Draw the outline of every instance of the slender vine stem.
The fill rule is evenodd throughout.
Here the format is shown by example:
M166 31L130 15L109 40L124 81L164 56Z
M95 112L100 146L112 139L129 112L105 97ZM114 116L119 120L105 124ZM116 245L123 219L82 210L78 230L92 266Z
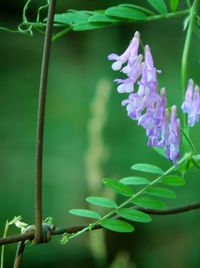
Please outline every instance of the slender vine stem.
M190 48L192 35L194 26L195 18L197 11L198 6L199 4L199 0L194 0L193 4L190 9L189 18L189 22L186 37L183 51L182 58L181 72L182 80L182 100L184 100L185 96L186 87L187 79L187 72L188 64L189 50ZM188 136L189 136L189 128L187 124L187 115L185 114L183 114L183 129ZM185 150L186 152L188 148L187 143L184 143Z
M3 268L4 264L4 256L5 246L2 246L1 253L1 257L0 268ZM8 229L9 228L8 221L9 220L7 220L5 225L3 237L4 239L7 235Z
M134 206L133 209L136 209L152 215L168 215L182 213L187 212L193 210L200 209L200 202L195 202L197 203L188 204L173 208L167 209L158 210L152 209L147 209ZM34 237L34 232L28 232L30 233L25 233L13 236L3 237L5 238L0 238L0 245L4 245L14 243L21 241L32 240ZM61 235L65 233L69 234L73 234L77 232L81 231L87 227L89 226L87 225L79 225L81 226L63 227L56 227L52 232L51 236L57 235ZM103 228L100 224L96 224L91 230L94 230ZM116 218L120 218L118 215ZM88 232L90 229L87 228Z
M47 83L48 76L49 62L51 46L51 40L53 27L54 13L55 15L56 0L51 0L50 2L48 14L47 25L44 44L43 53L41 72L40 83L39 95L38 108L37 131L36 136L36 175L35 198L35 224L36 228L34 242L38 244L41 240L42 232L42 174L43 154L44 132L45 108L46 99Z

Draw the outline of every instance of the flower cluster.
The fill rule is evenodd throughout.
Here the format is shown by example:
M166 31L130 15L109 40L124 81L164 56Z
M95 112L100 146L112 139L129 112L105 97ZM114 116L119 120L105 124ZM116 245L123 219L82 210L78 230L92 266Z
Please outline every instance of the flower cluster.
M122 55L112 54L109 55L107 59L116 61L112 65L112 70L120 70L128 77L125 79L118 79L114 80L119 84L117 89L119 93L127 93L129 94L128 98L122 101L122 105L126 107L127 113L130 118L137 121L146 131L146 134L148 138L148 146L155 146L164 148L167 158L171 160L175 163L177 162L179 155L180 133L180 121L177 117L176 110L176 106L172 106L170 110L166 108L166 91L163 87L159 93L158 91L158 84L157 75L160 71L155 68L151 51L148 45L145 46L144 56L138 53L140 40L139 32L136 32L130 44L126 50Z
M185 96L185 100L182 105L182 108L183 112L188 114L188 124L191 128L192 127L199 121L200 117L200 96L199 87L196 85L194 88L194 84L192 79L190 79L188 83L188 85Z

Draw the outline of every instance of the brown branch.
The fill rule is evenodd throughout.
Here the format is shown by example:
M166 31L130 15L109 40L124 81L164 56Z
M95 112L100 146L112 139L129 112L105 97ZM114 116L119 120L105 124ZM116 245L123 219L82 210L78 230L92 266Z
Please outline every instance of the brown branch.
M21 267L22 259L25 247L25 241L20 241L17 248L15 259L14 263L13 268L19 268Z
M137 209L151 215L168 215L181 213L186 212L193 210L200 209L200 201L196 203L188 204L183 206L175 207L175 208L159 210L151 209L147 209L136 207L132 208ZM34 232L33 230L27 233L17 235L4 238L0 238L0 245L9 244L21 241L32 240L33 240L34 236ZM75 233L82 230L83 229L89 225L80 225L82 226L62 227L57 227L52 231L51 235L61 235L65 233L72 234L70 233ZM92 229L93 230L100 229L103 227L99 224Z
M47 26L45 36L41 71L40 84L39 94L38 111L37 127L36 140L36 175L35 198L35 223L36 229L35 234L34 243L38 243L41 241L42 233L42 174L43 152L44 128L45 108L46 98L47 82L48 76L49 62L51 46L51 39L53 27L53 23L56 3L56 0L51 0L48 12Z

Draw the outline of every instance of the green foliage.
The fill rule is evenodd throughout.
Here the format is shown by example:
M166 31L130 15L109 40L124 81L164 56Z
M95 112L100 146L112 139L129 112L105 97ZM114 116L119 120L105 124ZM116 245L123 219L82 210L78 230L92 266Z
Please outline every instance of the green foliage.
M118 18L122 18L134 21L142 20L146 20L148 16L145 12L139 9L135 6L130 6L132 5L127 6L119 5L119 6L108 8L105 12L106 15L112 16Z
M176 198L176 194L171 190L166 188L156 187L152 187L150 188L146 191L144 192L146 193L153 196L164 198L174 199Z
M185 183L185 181L183 177L176 175L171 175L167 176L162 179L162 183L167 184L165 185L176 186L183 186Z
M147 179L143 177L127 177L123 178L119 181L122 183L128 185L141 185L150 184L150 181Z
M167 8L164 0L147 0L148 3L160 13L163 15L166 15L167 13Z
M73 209L69 210L69 212L70 213L77 216L85 217L89 218L100 219L101 217L101 215L100 214L96 212L91 210L81 209Z
M110 208L117 208L117 204L112 200L106 198L98 197L88 197L87 196L86 201L97 206L105 207Z
M169 0L170 4L171 11L174 12L176 11L179 3L179 0Z
M137 163L139 164L135 164L130 168L134 170L150 173L153 173L163 175L164 173L164 171L160 168L154 165L143 163Z
M123 218L124 218L128 220L139 222L140 222L144 223L149 222L151 221L151 217L147 214L143 212L139 211L135 209L127 208L123 208L118 210L117 209L117 214Z
M103 180L104 184L106 185L116 192L124 196L130 197L134 194L132 189L129 186L125 185L122 183L114 179L107 179L107 178Z
M101 222L101 226L109 230L116 232L123 232L127 233L128 232L132 232L134 231L134 227L130 224L121 220L119 220L111 218L112 219L106 219L102 221Z
M146 196L142 196L140 197L136 197L138 198L134 199L133 203L139 207L142 207L148 209L163 209L167 208L167 204L162 201L158 199L152 197Z

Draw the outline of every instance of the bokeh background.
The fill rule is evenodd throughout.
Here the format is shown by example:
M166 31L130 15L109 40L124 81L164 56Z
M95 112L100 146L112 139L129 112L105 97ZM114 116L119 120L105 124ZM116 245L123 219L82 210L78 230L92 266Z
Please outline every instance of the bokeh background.
M45 130L43 200L43 212L44 218L51 216L57 226L77 225L87 222L66 212L72 208L87 208L85 197L102 191L101 178L106 177L119 178L133 174L129 168L133 163L146 162L159 165L165 170L171 164L146 145L145 131L128 118L124 109L120 104L123 97L116 92L116 85L111 81L120 75L110 70L111 63L107 61L107 55L112 52L121 53L126 47L136 30L140 31L143 42L151 46L156 68L163 70L159 77L159 83L167 88L168 100L169 104L181 104L181 85L180 66L185 34L183 30L183 18L179 18L156 22L124 25L84 32L72 32L53 43L49 75ZM34 220L35 140L38 92L43 41L44 35L37 33L32 37L0 31L0 190L0 233L2 237L6 219L10 220L15 216L21 215L24 222L32 224ZM200 211L195 211L183 214L170 216L153 216L153 222L146 225L136 223L136 231L131 234L120 234L97 231L91 237L87 234L70 242L66 246L60 245L60 237L53 237L49 245L27 246L23 261L23 267L95 267L128 268L132 267L147 268L197 268L200 264L200 227ZM169 206L181 205L199 200L200 184L198 171L194 169L186 175L186 186L176 189L177 199L169 202ZM20 23L22 11L25 1L9 1L0 1L0 26L15 28ZM112 0L108 1L75 1L58 1L57 12L61 13L69 9L101 9L125 2ZM189 63L189 76L194 78L196 83L200 83L199 71L200 67L199 40L194 35L191 48ZM5 267L12 267L16 245L6 246ZM197 149L200 150L199 139L200 124L192 129L191 134ZM33 1L29 11L31 18L35 13L36 9L43 1ZM14 226L9 229L9 235L19 232ZM127 1L126 3L141 3L141 1Z

